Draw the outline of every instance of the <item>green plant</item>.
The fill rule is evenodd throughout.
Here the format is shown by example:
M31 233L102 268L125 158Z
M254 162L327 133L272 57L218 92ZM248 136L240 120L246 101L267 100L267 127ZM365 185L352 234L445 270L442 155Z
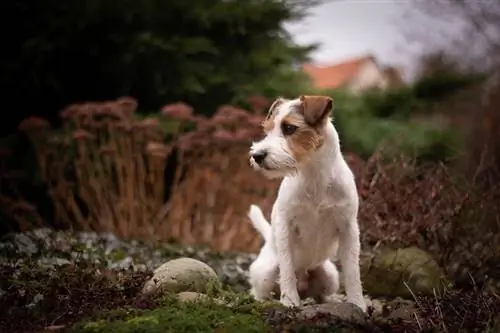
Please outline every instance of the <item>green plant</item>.
M365 92L361 97L365 107L372 116L379 118L391 118L408 119L409 116L417 110L422 109L424 103L414 96L412 87L407 87L392 91L382 91L374 90Z
M4 60L0 64L0 83L8 104L15 101L24 114L37 110L52 120L59 109L75 101L106 100L121 96L135 96L145 109L154 110L166 102L186 101L201 113L211 114L222 103L230 102L241 93L248 95L262 92L273 95L278 92L297 90L301 84L303 76L290 68L294 64L303 62L316 45L297 45L283 27L283 23L302 19L306 10L318 1L297 1L253 0L243 1L206 0L176 1L144 0L140 2L128 1L118 3L95 0L63 2L50 0L31 5L25 0L20 0L2 7L5 17L17 17L21 27L5 45ZM23 66L15 65L22 59ZM65 67L59 66L63 60Z
M482 74L470 74L468 75L450 72L439 72L434 74L425 76L416 81L412 88L414 97L421 100L431 101L438 101L451 96L464 89L476 84L483 82L486 76Z

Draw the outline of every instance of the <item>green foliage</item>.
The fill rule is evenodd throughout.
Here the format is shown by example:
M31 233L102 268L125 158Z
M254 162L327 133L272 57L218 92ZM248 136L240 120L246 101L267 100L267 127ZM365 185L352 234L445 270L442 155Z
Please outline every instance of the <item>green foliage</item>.
M370 110L370 114L378 118L388 118L392 117L407 118L413 113L411 112L417 110L422 106L423 102L415 98L414 99L413 90L410 86L399 90L384 92L376 90L366 92L362 97L366 107Z
M432 113L436 100L417 98L414 85L397 90L391 91L384 91L374 90L358 95L343 91L321 91L317 93L333 96L336 105L333 114L334 121L340 136L343 149L367 158L382 145L391 147L386 154L410 154L420 160L442 160L454 157L462 146L462 133L457 129L433 122ZM459 89L449 91L449 96Z
M401 153L415 156L417 159L428 160L440 160L453 157L456 153L460 146L460 134L448 128L443 129L436 126L431 123L422 121L410 121L391 119L381 119L373 117L343 115L339 114L336 118L336 125L340 133L342 147L346 151L355 153L365 158L369 157L376 150L382 145L389 145L391 149L386 153L391 154L397 154Z
M296 93L303 76L290 68L305 60L314 45L296 46L283 28L283 23L299 19L313 1L248 0L244 1L208 0L174 0L114 1L92 0L59 1L51 0L34 3L26 0L18 0L2 6L5 17L15 17L19 24L4 46L0 85L4 93L24 109L38 107L55 112L66 105L77 101L111 99L125 95L137 97L143 109L155 110L165 103L181 100L196 107L200 112L211 113L220 105L235 99L240 94L267 92L270 96L288 91L286 87L295 87L289 92Z
M483 81L485 77L484 75L466 75L449 72L438 72L438 73L420 78L412 87L412 94L414 99L429 101L438 101L453 95L467 87Z
M151 310L123 309L102 315L100 319L76 325L72 331L73 333L108 332L124 333L133 332L171 332L175 333L210 332L219 331L227 332L258 333L267 331L268 327L263 320L262 312L265 307L255 302L240 304L230 307L211 300L194 302L178 302L174 295L167 295L162 301L161 307Z

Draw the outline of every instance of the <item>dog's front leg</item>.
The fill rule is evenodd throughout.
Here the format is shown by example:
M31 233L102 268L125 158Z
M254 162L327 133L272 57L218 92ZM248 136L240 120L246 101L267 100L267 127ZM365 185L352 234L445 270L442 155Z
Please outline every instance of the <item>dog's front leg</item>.
M339 244L339 256L343 271L344 285L347 298L347 301L359 306L362 310L366 312L366 304L363 297L359 262L360 251L359 228L356 220L355 220L340 231Z
M273 222L276 229L275 236L275 242L278 255L279 265L279 281L281 297L280 298L281 303L286 306L300 306L300 299L297 288L297 279L293 262L291 245L291 238L290 227L284 218L277 216Z

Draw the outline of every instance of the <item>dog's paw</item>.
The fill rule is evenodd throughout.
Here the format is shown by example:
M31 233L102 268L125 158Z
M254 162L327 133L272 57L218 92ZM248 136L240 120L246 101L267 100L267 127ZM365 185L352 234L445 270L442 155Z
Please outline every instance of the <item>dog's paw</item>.
M294 295L283 293L282 292L280 299L281 304L282 304L287 307L296 307L300 306L300 298L298 294L298 293Z
M348 299L347 301L353 304L354 304L359 307L362 311L366 313L367 311L367 307L365 299L362 297L358 299L350 300Z

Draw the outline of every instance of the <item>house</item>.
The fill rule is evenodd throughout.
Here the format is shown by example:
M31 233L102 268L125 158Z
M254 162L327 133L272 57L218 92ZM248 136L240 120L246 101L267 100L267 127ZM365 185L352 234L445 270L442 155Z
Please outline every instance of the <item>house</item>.
M305 64L302 69L311 79L315 88L322 89L347 89L354 92L361 92L370 88L389 89L393 89L405 85L400 71L394 67L383 67L379 65L373 56L364 56L328 66L319 66L312 64Z

